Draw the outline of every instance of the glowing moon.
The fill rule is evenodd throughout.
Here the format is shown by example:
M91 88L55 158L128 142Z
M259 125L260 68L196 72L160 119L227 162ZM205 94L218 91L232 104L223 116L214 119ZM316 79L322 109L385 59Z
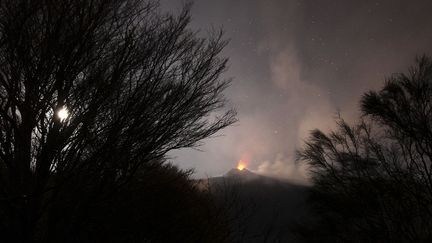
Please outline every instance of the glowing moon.
M58 111L57 115L60 120L61 121L66 120L64 119L68 118L69 114L68 110L64 107Z

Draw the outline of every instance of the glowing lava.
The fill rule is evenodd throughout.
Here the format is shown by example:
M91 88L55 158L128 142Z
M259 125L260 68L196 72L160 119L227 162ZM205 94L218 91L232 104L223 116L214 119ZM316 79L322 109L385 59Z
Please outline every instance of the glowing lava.
M241 160L238 162L237 169L241 171L242 170L246 168L246 163L243 161Z

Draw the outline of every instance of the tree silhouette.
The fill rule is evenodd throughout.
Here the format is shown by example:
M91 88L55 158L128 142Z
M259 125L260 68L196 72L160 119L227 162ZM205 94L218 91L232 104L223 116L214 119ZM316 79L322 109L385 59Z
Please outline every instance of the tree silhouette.
M56 204L75 190L79 196L69 202L69 210L78 210L89 201L108 197L131 181L136 173L143 168L161 168L166 153L174 149L196 146L200 140L210 136L235 121L235 111L224 109L226 102L222 93L230 81L220 78L226 67L227 58L218 57L226 43L222 38L221 32L214 31L209 38L203 38L188 28L190 18L188 5L177 15L160 13L157 1L121 0L66 0L60 1L4 0L0 4L0 230L4 237L24 242L30 242L47 237L50 233L49 226L57 225Z
M363 115L362 119L357 125L351 126L341 119L337 120L338 130L326 134L318 130L313 131L304 148L298 152L298 158L309 165L314 185L314 191L311 201L317 217L308 225L304 225L301 230L307 242L429 242L432 238L432 210L431 170L432 120L432 60L424 56L417 59L416 66L410 68L408 74L396 74L390 77L383 88L378 92L372 91L365 94L361 101Z

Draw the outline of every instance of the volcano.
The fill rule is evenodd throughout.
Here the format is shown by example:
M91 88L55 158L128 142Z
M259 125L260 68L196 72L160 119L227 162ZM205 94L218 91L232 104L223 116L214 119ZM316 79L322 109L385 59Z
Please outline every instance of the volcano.
M289 181L268 176L261 175L245 168L241 169L233 168L221 176L205 179L207 186L218 201L222 204L227 204L235 205L230 209L233 218L237 218L233 222L233 232L240 232L237 238L238 242L296 242L294 235L291 234L290 227L294 226L308 215L308 210L305 205L310 188L304 185L300 185Z
M243 169L234 168L230 170L223 176L226 178L240 178L248 180L253 179L257 179L262 176L260 176L257 174L256 174L245 168Z

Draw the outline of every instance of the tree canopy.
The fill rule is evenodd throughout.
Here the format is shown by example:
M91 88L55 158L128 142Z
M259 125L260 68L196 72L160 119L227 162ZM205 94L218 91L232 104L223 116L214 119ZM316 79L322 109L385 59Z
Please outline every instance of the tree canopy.
M227 103L222 93L230 81L221 77L226 68L227 59L219 55L226 44L220 31L213 31L209 37L202 37L188 27L190 19L188 4L178 15L162 13L156 1L124 0L41 0L7 0L0 3L0 215L0 233L30 243L38 233L43 240L44 224L53 224L50 212L65 188L70 188L71 182L80 183L93 197L103 197L128 183L140 168L153 168L161 165L167 152L179 148L196 146L199 141L212 135L221 129L235 122L235 111L226 107ZM78 197L70 210L79 208L81 204Z

